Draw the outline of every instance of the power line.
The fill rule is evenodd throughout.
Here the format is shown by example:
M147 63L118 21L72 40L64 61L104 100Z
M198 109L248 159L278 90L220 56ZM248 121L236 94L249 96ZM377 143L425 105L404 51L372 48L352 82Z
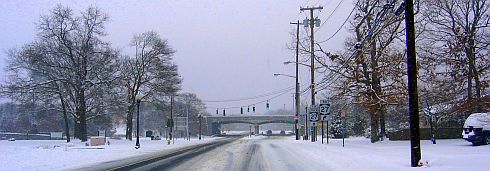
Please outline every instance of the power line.
M348 16L344 21L337 31L331 36L325 40L323 41L317 42L319 43L323 43L328 41L334 37L344 26L351 16L353 12L354 12L356 8L359 3L359 0L354 6Z
M284 89L282 89L275 91L259 95L249 97L233 99L219 100L203 100L203 102L212 103L228 102L241 101L255 99L270 96L287 91L294 89L293 85Z
M344 1L345 0L341 0L330 14L323 22L320 26L315 32L316 32L323 27L324 24L331 18L338 8Z
M390 9L390 5L393 6L393 4L397 1L391 1L390 4L386 4L384 5L382 10L378 12L375 18L373 25L368 31L366 36L359 42L361 46L365 43L366 40L376 34L374 33L386 13L387 9ZM319 83L318 82L319 86L323 86L318 91L324 90L324 89L328 88L329 85L333 84L332 80L339 75L340 70L344 68L349 60L350 62L352 57L353 58L356 53L354 51L348 59L344 61L342 65L334 72L331 72L328 77L328 78L321 80L323 81ZM354 6L353 11L355 8L359 2ZM321 63L318 59L314 59L318 61ZM352 14L352 10L351 12L350 16ZM330 38L326 40L327 42ZM347 52L343 54L345 55ZM357 58L353 60L357 60ZM327 65L322 64L325 66ZM324 85L319 85L322 84Z
M241 108L245 106L250 106L260 104L276 98L281 96L287 93L291 92L292 89L288 90L290 91L283 92L277 95L272 97L265 100L260 101L253 103L245 105L240 106L226 107L208 107L210 108L225 109L232 109Z

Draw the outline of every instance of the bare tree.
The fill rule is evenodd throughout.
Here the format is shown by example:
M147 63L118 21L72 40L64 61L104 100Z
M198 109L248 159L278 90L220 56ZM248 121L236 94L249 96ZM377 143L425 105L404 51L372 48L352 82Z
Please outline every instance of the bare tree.
M483 102L482 98L488 85L488 70L490 66L489 50L488 49L490 42L490 34L488 29L490 25L490 4L485 0L429 0L421 2L422 16L425 21L427 32L421 37L425 46L419 47L424 52L421 57L427 61L431 61L437 64L432 74L433 80L441 83L434 88L441 89L445 89L454 94L452 97L460 99L458 103L463 104L458 107L470 112L483 111ZM466 91L466 98L461 98L462 91ZM466 89L462 86L452 86L455 85L463 85L466 84ZM446 82L452 82L452 84L442 83L442 80Z
M154 31L151 31L135 35L130 43L135 49L135 54L134 58L127 57L123 59L121 67L122 71L122 85L127 93L126 98L127 109L126 116L126 139L132 140L132 122L136 101L136 96L140 95L141 96L148 101L154 101L156 97L162 94L175 94L180 88L181 79L180 78L177 71L177 65L172 63L172 55L176 52L171 48L170 48L167 41L163 39Z
M66 116L69 112L75 120L75 129L74 136L83 141L87 141L87 120L105 113L100 111L105 102L98 101L104 97L103 91L110 87L109 84L115 77L116 71L116 60L119 54L110 48L109 44L100 39L104 34L104 24L109 18L99 9L94 7L90 7L80 14L80 16L75 16L70 8L58 6L51 10L50 15L41 17L38 27L39 33L36 40L32 43L25 45L22 49L17 51L13 50L9 55L10 59L10 64L8 68L11 73L11 81L9 85L13 88L18 88L20 95L26 91L34 91L48 95L60 97L58 103L64 114L66 128L67 127Z
M404 100L406 93L405 89L404 70L404 52L396 42L400 35L402 18L398 17L393 14L394 1L387 3L377 0L362 0L357 2L355 9L355 15L351 23L354 36L346 41L347 49L342 55L324 51L319 43L319 50L323 56L318 61L327 71L324 78L319 84L324 84L323 89L331 88L336 93L338 97L343 96L351 97L355 102L363 105L370 112L371 142L375 142L384 137L386 130L385 125L386 105L399 105Z

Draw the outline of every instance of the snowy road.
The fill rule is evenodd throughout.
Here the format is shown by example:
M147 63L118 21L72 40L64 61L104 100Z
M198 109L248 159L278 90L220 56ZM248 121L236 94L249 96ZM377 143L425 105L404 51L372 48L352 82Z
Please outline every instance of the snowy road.
M250 170L257 171L272 171L276 170L285 171L310 170L326 170L323 168L318 168L314 161L308 162L305 158L305 154L300 154L301 150L294 150L292 146L283 145L279 142L287 141L289 137L273 136L268 137L264 136L248 138L241 139L204 153L188 159L167 169L170 170L198 170L207 171L222 170L226 171L231 170L241 170L246 171Z
M280 162L267 160L270 158L264 149L271 147L269 146L277 147L270 143L275 140L279 140L285 137L278 137L274 136L270 137L266 137L260 136L261 137L247 138L243 138L210 151L191 158L169 169L172 170L201 170L205 171L224 170L252 170L256 171L267 170L300 170L302 169L288 168L288 163L295 163L290 160L285 160L281 164ZM278 149L277 152L283 152L283 149Z

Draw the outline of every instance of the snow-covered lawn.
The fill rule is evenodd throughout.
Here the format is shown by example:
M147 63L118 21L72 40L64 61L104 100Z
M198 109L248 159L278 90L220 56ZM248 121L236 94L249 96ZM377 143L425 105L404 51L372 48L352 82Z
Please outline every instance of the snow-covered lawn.
M372 144L369 139L357 137L345 139L345 147L342 147L342 139L329 139L329 143L321 144L321 139L315 143L301 140L296 142L292 136L287 138L292 141L274 140L270 143L285 149L294 149L291 155L303 160L302 162L306 170L386 170L390 171L399 170L469 170L473 171L482 170L488 170L490 159L490 145L482 146L474 146L462 139L442 140L437 140L437 144L434 144L430 141L421 140L422 154L422 160L427 161L429 166L418 168L410 168L410 141L385 141ZM282 156L274 156L273 148L264 148L268 149L262 153L268 154L269 159L279 158Z
M214 137L206 137L201 142L194 137L189 141L182 139L176 139L173 145L167 145L167 140L160 140L152 141L146 138L140 139L141 149L134 149L135 141L119 140L109 139L110 145L98 146L86 146L78 140L74 140L72 143L68 143L64 140L22 140L12 141L0 140L0 170L12 171L13 170L63 170L72 168L76 168L96 163L115 160L132 156L147 154L161 150L181 147L194 144L212 141L218 139Z

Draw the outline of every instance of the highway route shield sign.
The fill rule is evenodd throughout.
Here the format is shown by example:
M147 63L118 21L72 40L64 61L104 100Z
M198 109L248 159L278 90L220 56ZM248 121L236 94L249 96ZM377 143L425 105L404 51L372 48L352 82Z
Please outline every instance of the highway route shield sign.
M310 115L309 119L311 120L309 121L315 122L313 121L318 121L319 117L317 112L310 112L309 116Z
M324 104L320 104L319 107L319 113L322 115L329 115L330 113L330 104L326 103L322 103Z

